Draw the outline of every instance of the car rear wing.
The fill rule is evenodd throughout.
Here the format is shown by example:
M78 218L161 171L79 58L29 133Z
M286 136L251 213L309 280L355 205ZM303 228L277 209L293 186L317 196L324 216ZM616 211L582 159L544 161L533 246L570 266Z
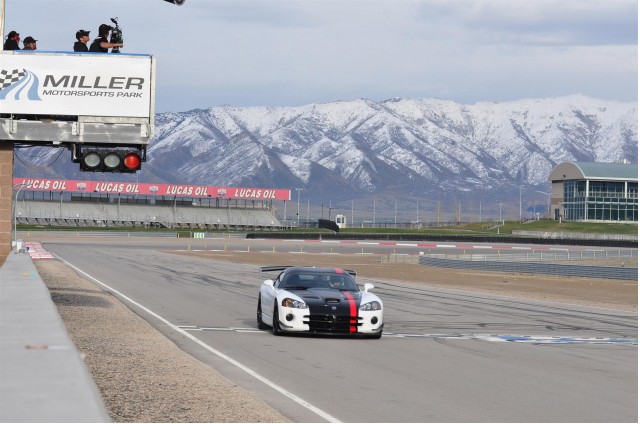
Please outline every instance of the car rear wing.
M270 272L283 271L288 268L295 267L290 265L288 266L265 266L260 268L261 273L262 272ZM352 270L343 269L343 271L348 273L349 274L355 278L357 274L356 271Z
M291 266L263 266L265 267L261 267L260 270L262 272L269 272L282 271L288 268L293 267Z

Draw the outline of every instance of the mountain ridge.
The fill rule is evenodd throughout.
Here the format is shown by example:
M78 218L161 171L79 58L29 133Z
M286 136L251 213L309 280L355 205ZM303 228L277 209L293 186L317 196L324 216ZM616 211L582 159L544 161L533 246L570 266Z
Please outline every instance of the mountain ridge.
M314 197L314 203L332 199L337 202L379 196L383 198L395 195L404 199L449 199L470 198L489 201L499 201L513 195L514 187L526 187L526 192L549 191L547 177L554 166L565 161L628 162L637 163L638 141L637 103L595 99L579 94L562 97L462 104L450 100L395 98L379 102L363 99L290 107L256 106L252 107L220 106L183 112L169 112L156 115L155 135L148 148L148 160L141 174L147 182L248 186L301 189ZM54 173L78 175L79 171L55 165L49 171ZM111 174L94 179L132 178ZM18 173L28 172L26 167L18 167Z

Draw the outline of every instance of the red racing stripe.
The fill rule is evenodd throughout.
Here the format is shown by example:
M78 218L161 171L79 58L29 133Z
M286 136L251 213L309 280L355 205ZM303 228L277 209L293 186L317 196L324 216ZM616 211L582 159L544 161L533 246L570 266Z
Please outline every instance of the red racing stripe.
M349 323L350 321L350 327L349 329L350 333L354 333L358 331L356 326L357 320L357 313L356 302L353 296L348 292L344 292L344 294L349 304L350 310L350 318Z

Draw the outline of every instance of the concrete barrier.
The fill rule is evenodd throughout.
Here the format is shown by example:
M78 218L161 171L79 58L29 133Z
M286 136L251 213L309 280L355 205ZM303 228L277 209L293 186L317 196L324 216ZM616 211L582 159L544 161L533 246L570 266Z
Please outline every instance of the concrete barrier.
M10 253L0 271L0 422L110 422L99 392L83 360L68 336L66 329L44 283L38 273L29 255L24 253Z

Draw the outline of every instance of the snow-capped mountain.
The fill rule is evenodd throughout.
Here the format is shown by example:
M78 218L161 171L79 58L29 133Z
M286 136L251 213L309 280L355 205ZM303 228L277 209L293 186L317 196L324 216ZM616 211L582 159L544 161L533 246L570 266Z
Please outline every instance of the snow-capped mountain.
M548 190L547 176L556 164L566 161L638 162L638 119L637 104L595 99L580 95L566 97L523 100L499 103L459 104L448 100L402 98L376 102L362 99L296 107L238 107L224 106L178 113L164 113L156 116L155 136L148 150L148 162L143 165L142 177L145 182L165 182L211 185L254 186L302 189L317 200L357 198L365 196L400 195L405 198L476 196L481 199L498 199L507 190L520 186L533 190ZM58 177L78 178L77 165L56 165L47 171L59 173ZM34 170L16 161L17 176L33 176ZM34 163L41 165L58 153L54 150L43 158L37 158Z

